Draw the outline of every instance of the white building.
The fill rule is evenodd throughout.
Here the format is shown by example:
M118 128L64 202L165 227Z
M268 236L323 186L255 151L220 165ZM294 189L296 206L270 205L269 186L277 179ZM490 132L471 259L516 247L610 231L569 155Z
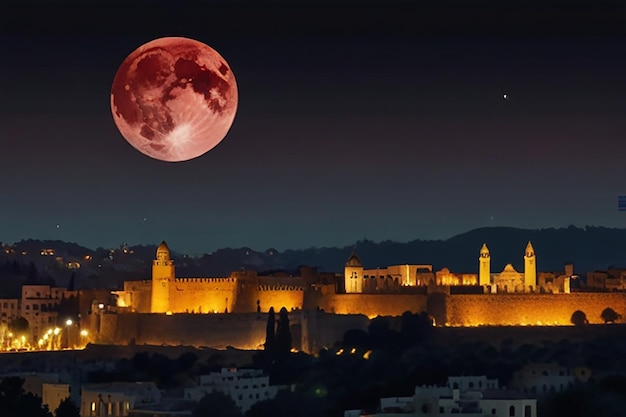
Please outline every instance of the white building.
M269 376L263 375L263 370L227 368L222 368L220 372L215 372L200 377L200 383L197 387L185 388L185 399L194 401L198 401L207 394L213 392L221 392L231 397L244 414L254 404L264 400L273 399L281 387L277 386L271 386L269 383Z
M467 377L450 377L446 386L416 387L414 397L403 397L381 398L380 403L380 411L374 414L370 413L365 414L359 410L349 410L344 413L344 417L387 417L432 416L455 417L455 416L474 417L494 416L499 417L537 417L536 399L526 397L519 392L499 389L497 380L490 380L483 376L469 376Z
M112 382L114 383L84 385L81 390L81 405L80 407L81 417L95 417L108 416L117 417L129 415L129 411L137 406L160 403L161 399L161 393L153 382Z
M528 364L513 374L513 378L511 382L511 387L524 392L528 392L538 396L562 391L577 383L587 382L591 375L591 370L585 367L573 368L575 369L565 367L552 363L540 363L538 364Z

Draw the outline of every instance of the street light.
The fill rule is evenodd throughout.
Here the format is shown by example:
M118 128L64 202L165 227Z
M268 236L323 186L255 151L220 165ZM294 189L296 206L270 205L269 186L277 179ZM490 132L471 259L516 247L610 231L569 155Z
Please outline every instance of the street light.
M65 323L67 328L67 348L70 349L71 347L71 340L70 342L71 336L70 330L73 323L74 322L70 319L67 319Z

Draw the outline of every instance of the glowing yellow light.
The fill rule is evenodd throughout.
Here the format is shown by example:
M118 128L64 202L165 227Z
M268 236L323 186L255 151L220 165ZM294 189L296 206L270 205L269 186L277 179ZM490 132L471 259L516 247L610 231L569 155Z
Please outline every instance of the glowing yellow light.
M47 332L48 335L51 335L53 333L53 329L49 329Z
M292 353L296 353L299 351L295 348L291 348L290 352Z
M100 309L104 309L104 305L105 304L101 303L99 304L98 305L99 310Z
M56 327L53 331L54 335L58 335L60 332L60 328L57 327L57 329Z
M356 352L356 348L352 348L350 353L353 354L357 353Z
M86 337L88 335L88 331L86 330L81 330L80 333L81 336Z
M8 335L9 337L13 337L13 333L11 332L9 332Z
M172 311L168 311L167 310L166 315L172 315L173 314Z
M48 340L49 336L49 334L44 334L43 339L44 340Z
M74 323L73 322L71 319L67 319L69 320L66 320L65 324L68 326L70 326Z
M336 353L337 356L342 354L344 351L343 349L339 349Z
M368 360L372 352L373 351L369 350L363 354L363 359L364 359Z

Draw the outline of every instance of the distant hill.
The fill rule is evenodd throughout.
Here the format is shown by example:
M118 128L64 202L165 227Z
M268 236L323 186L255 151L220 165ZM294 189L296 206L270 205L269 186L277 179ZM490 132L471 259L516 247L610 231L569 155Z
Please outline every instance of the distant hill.
M247 269L263 272L281 270L295 274L300 265L316 266L319 271L342 272L345 261L354 249L367 269L397 264L432 264L436 271L446 266L453 272L476 273L478 266L478 254L483 242L490 248L493 272L498 272L509 262L519 271L523 271L523 257L526 244L530 240L534 246L539 271L561 271L565 263L573 262L576 273L583 274L588 271L605 269L609 267L626 267L626 229L595 227L580 228L571 226L566 228L533 230L505 227L480 228L443 240L415 240L403 243L390 241L375 242L368 240L358 241L355 246L314 248L280 251L273 249L259 251L248 248L224 248L198 258L193 258L177 253L175 248L170 248L177 267L177 276L195 277L224 276L233 271ZM153 245L108 249L98 248L94 250L71 243L56 241L41 241L28 239L5 247L0 256L0 263L16 261L27 266L31 261L60 285L66 285L73 271L76 275L77 287L118 288L122 279L149 279L151 263L156 251L157 242ZM76 270L66 269L69 261L79 262L82 266ZM45 248L54 250L54 256L41 256L40 251Z

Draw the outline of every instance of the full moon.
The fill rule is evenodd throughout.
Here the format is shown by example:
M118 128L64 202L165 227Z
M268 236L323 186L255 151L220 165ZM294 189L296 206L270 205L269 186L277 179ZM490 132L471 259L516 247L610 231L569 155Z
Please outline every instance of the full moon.
M133 147L151 158L171 162L185 161L201 156L219 144L227 134L234 120L238 102L238 94L235 78L229 66L219 53L205 44L195 40L181 37L166 37L151 41L139 47L124 59L114 78L111 90L111 108L115 124L122 135Z

